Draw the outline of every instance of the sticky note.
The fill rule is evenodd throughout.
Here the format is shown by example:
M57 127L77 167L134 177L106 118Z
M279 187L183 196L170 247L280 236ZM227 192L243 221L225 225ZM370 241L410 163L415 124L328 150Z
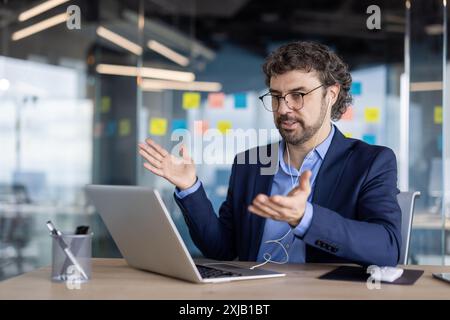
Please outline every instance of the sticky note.
M369 144L376 144L376 136L372 134L364 134L362 138L363 141Z
M116 128L116 122L112 120L108 122L106 130L108 136L113 136L115 134Z
M247 106L247 95L244 93L238 93L234 94L234 104L235 108L239 109L240 108L246 108Z
M173 119L172 122L172 131L179 129L187 129L187 123L185 119Z
M102 136L103 132L103 123L99 122L97 123L95 123L94 128L94 137L96 137L97 138Z
M168 119L155 117L150 119L149 129L149 133L152 135L161 136L166 134L167 130L167 120Z
M103 96L101 99L101 112L104 113L108 113L110 111L111 107L111 98L108 96Z
M346 132L348 133L344 133L344 136L347 138L352 138L352 133Z
M351 85L350 92L351 94L356 96L357 95L361 95L362 91L362 86L361 82L353 82Z
M207 131L209 127L209 123L205 120L199 120L194 122L194 132L197 134L202 134L206 132L206 129Z
M443 122L443 111L442 106L435 106L434 109L434 123L437 124L442 124Z
M232 128L232 124L231 121L225 120L221 120L217 122L217 128L222 134L226 134L227 131Z
M214 93L210 93L208 96L208 103L209 107L214 108L224 108L225 94L221 92L216 92Z
M366 107L364 111L364 118L365 122L370 123L379 123L380 121L380 109L377 107Z
M345 113L341 116L341 120L345 120L349 121L353 120L353 106L348 106L348 107Z
M131 131L131 124L130 119L120 119L119 124L119 136L123 136L122 137L130 135Z
M187 110L190 109L195 109L199 108L201 99L201 97L200 93L196 92L184 92L182 98L182 107Z

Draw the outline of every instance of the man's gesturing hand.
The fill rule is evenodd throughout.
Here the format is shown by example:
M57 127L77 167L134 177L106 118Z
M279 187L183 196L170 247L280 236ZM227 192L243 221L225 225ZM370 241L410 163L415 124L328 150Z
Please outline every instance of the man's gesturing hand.
M139 143L139 154L148 162L144 162L144 167L153 173L166 179L177 187L182 190L191 187L196 181L196 171L194 163L184 145L181 148L181 158L172 155L166 150L152 140L148 138L145 143Z
M292 227L296 227L300 222L305 212L307 200L311 192L310 179L312 173L308 170L301 175L299 185L290 191L287 196L274 195L269 197L264 194L258 194L249 207L249 211L265 218L269 218L274 220L285 221L289 223Z

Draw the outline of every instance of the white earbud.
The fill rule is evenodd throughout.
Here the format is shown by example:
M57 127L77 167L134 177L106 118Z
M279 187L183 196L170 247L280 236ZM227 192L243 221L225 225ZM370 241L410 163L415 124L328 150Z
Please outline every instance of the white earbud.
M331 105L331 98L329 98L327 102L327 112L330 107Z

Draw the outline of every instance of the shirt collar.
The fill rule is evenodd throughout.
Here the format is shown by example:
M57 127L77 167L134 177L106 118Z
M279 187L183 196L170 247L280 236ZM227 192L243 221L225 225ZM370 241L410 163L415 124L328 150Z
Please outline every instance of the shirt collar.
M322 160L324 159L327 152L331 144L333 136L334 136L335 130L334 123L333 125L332 123L330 132L326 139L319 145L315 149L317 153L318 153Z
M335 132L335 127L332 123L330 132L326 139L320 144L315 148L315 154L319 155L322 161L323 161L330 146ZM287 164L284 160L283 153L284 155L285 146L285 142L283 138L280 142L279 147L279 163L283 170L287 169Z

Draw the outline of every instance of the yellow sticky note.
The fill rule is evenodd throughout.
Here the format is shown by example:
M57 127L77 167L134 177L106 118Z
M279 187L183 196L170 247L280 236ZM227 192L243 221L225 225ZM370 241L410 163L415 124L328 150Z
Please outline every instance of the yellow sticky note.
M167 119L163 118L151 118L150 120L149 129L149 133L152 135L156 135L158 136L165 135L167 131Z
M127 136L130 134L131 130L131 123L129 119L121 119L119 122L119 136Z
M226 134L227 130L231 129L232 128L232 124L231 121L223 120L217 122L217 127L219 131L223 134Z
M344 136L347 138L352 138L352 133L346 132L348 133L344 133Z
M200 104L201 97L200 93L196 92L184 92L182 98L182 105L183 109L195 109L199 108Z
M108 96L103 96L101 99L101 112L104 113L108 113L110 111L111 105L111 98Z
M443 122L443 111L442 106L435 106L434 109L434 123L437 124L442 124Z
M380 121L380 109L377 107L366 107L364 111L364 118L365 122L370 123L379 123Z

